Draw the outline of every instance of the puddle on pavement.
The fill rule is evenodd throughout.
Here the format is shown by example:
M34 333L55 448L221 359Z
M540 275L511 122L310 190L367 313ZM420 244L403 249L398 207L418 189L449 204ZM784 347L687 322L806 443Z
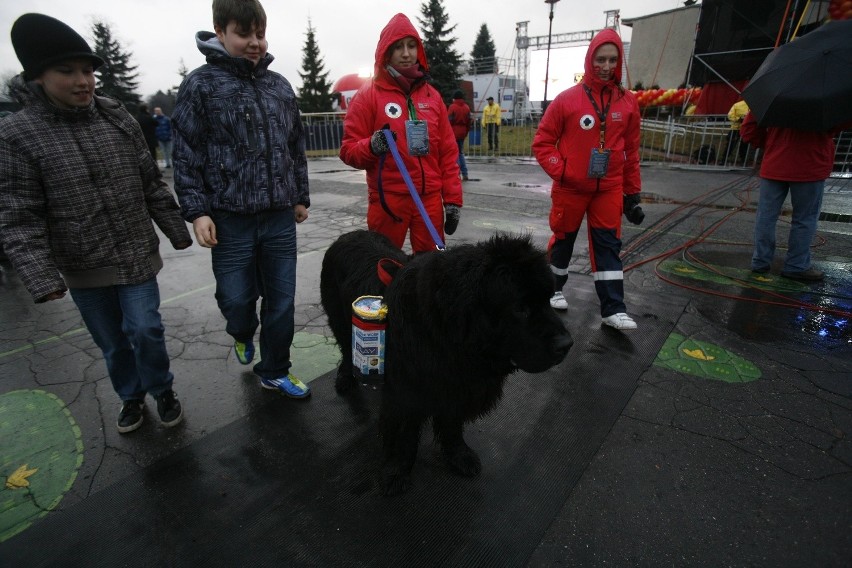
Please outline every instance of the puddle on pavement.
M543 185L539 184L533 184L514 182L509 182L502 185L513 188L530 189L538 189L544 187Z
M742 301L724 302L718 299L709 302L710 297L701 300L699 310L703 316L735 332L744 338L761 342L790 341L800 341L829 350L852 345L852 301L824 296L818 298L802 295L797 299L827 311L820 311L803 307L780 308L752 302Z

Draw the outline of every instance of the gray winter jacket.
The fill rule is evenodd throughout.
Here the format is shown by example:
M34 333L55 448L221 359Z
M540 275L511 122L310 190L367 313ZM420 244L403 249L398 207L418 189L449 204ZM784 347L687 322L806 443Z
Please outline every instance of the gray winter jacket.
M191 72L181 84L172 118L174 137L174 172L175 188L184 218L190 222L215 210L248 214L262 211L286 209L298 204L310 206L304 135L295 94L289 82L280 74L267 70L274 57L268 54L255 66L247 59L231 57L212 32L199 32L196 36L197 46L209 62Z
M98 96L88 108L79 110L62 110L49 103L40 87L34 83L24 84L20 76L14 79L14 93L25 108L0 120L0 234L6 253L36 303L44 301L47 294L76 287L82 288L141 283L155 276L163 264L152 218L176 248L186 248L192 241L174 198L151 157L139 125L116 100Z

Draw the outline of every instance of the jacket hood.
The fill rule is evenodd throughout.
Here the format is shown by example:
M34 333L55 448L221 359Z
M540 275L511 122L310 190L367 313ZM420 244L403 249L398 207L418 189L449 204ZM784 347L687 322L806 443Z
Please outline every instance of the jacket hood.
M624 55L623 44L619 35L612 29L607 28L597 33L592 40L589 46L585 59L583 83L597 90L607 84L620 85L622 76L623 61ZM602 45L608 43L614 44L618 51L618 62L612 80L605 82L601 80L594 74L593 67L593 57L596 50Z
M272 55L267 52L255 67L250 60L240 57L232 57L227 51L219 40L214 32L204 31L198 31L195 37L197 49L205 56L208 63L215 64L231 69L240 76L263 73L274 59Z
M398 41L406 37L410 36L415 38L418 44L418 54L417 59L424 73L428 71L428 64L425 51L422 40L418 32L406 15L399 13L394 16L391 19L381 32L375 53L375 63L374 70L375 76L387 75L385 68L388 59L387 54L391 46Z

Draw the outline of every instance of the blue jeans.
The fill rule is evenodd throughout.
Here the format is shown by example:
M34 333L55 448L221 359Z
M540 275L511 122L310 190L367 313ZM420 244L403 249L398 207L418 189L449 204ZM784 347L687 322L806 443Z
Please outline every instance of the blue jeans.
M783 268L783 272L801 272L811 268L810 246L816 231L823 196L824 180L808 182L789 182L760 178L760 192L755 223L754 248L751 264L752 269L763 269L771 266L776 244L776 223L789 190L792 206L792 220L788 240L788 247Z
M458 159L458 164L460 168L461 173L464 177L468 177L468 172L465 157L463 151L465 139L463 138L461 139L457 139L458 151L459 152Z
M171 388L173 380L164 337L164 329L159 311L160 297L156 277L140 284L132 285L121 285L93 288L71 288L70 293L82 316L87 328L102 352L114 390L122 400L143 399L147 392L156 396Z
M260 323L260 360L253 368L260 377L273 378L288 374L290 367L290 348L294 334L294 305L297 255L295 217L292 209L251 214L238 214L219 211L213 212L212 217L215 224L218 243L212 250L212 266L217 285L216 297L219 308L226 320L226 332L236 340L243 342L251 341ZM262 297L259 321L255 304Z
M172 140L159 140L159 145L164 157L164 166L169 167L172 165Z

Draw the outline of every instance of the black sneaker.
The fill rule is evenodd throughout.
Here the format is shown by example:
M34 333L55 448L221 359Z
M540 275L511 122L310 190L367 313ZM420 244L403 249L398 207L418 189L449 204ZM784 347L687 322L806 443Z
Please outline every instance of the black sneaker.
M142 425L143 417L144 401L136 399L131 399L123 402L118 418L117 425L118 432L123 434L131 432L137 429Z
M176 399L176 394L173 390L169 389L158 395L154 396L157 404L157 410L162 423L166 427L171 427L180 423L182 419L182 408L180 402Z

